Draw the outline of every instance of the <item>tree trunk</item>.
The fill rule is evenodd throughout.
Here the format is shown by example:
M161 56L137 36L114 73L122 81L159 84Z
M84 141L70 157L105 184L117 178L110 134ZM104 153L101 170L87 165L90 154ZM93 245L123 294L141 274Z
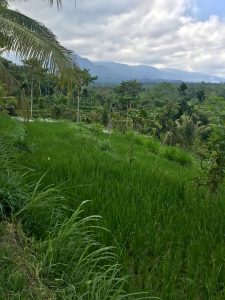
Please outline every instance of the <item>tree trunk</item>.
M128 103L127 105L127 110L126 123L126 128L127 126L126 131L128 128L128 118L129 114L128 116L129 108Z
M108 126L109 130L112 130L112 116L113 108L112 110L112 105L110 102L109 115L109 119Z
M77 97L77 118L76 123L78 124L80 121L80 91L78 88Z
M39 82L39 97L42 96L42 92L40 80Z
M32 120L33 114L33 90L34 86L33 77L32 75L31 88L31 96L30 111L30 117Z

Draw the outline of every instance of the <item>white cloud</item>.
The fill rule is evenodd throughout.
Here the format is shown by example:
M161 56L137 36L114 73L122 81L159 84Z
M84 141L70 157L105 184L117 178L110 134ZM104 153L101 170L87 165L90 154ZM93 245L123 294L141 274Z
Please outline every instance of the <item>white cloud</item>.
M74 0L64 0L63 9L59 12L54 8L48 7L47 2L32 0L26 2L18 0L11 6L42 22L54 32L63 44L80 55L95 60L106 60L138 64L145 64L211 73L217 75L225 76L225 21L216 16L211 16L207 21L199 21L194 17L198 9L194 0L89 0L77 0L77 6L75 10Z

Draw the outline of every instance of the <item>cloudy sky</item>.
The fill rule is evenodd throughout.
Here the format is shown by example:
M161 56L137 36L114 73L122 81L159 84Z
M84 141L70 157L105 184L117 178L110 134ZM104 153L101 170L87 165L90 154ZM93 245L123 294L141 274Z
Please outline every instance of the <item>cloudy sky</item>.
M144 64L162 67L178 68L190 71L198 71L221 76L225 76L225 0L76 0L77 4L75 9L75 0L64 0L62 9L58 12L57 8L48 6L47 1L37 0L26 1L18 0L10 6L43 23L53 31L64 46L73 50L78 54L94 61L113 61L131 64Z

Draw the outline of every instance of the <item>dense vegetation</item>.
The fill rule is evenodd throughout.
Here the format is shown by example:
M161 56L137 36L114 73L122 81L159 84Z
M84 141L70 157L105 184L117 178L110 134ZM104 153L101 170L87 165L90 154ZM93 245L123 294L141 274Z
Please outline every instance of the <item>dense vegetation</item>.
M51 32L41 24L7 8L8 1L0 1L1 31L1 49L14 50L24 56L23 65L19 66L0 58L0 176L0 299L115 299L225 299L225 251L224 246L225 218L224 185L225 165L225 85L221 84L175 82L171 83L144 84L135 80L122 82L117 86L98 86L93 84L96 78L90 75L89 71L77 69L71 52L61 47ZM48 1L59 5L62 1ZM50 54L52 61L47 60Z
M17 88L7 96L2 86L0 90L1 111L8 111L9 115L20 116L28 120L33 117L44 119L50 118L67 120L78 123L83 122L87 124L98 123L102 125L108 130L117 130L124 133L130 130L151 136L163 144L168 144L172 146L178 146L192 152L201 162L202 167L207 175L207 181L201 180L202 185L208 184L212 191L218 189L223 179L225 162L223 158L224 150L223 139L225 132L224 126L225 90L223 84L209 84L203 82L196 84L174 83L165 83L145 85L135 81L124 81L119 86L105 87L93 85L95 78L91 76L87 70L80 71L78 79L71 80L70 85L62 83L61 79L50 74L48 70L43 68L41 64L34 59L24 61L23 66L17 66L7 61L2 61L5 67L17 79Z
M92 120L84 118L82 123L77 125L71 121L76 120L76 106L69 103L65 105L75 110L74 119L65 115L59 116L70 121L19 123L1 115L1 164L5 171L1 172L1 241L1 264L5 267L1 277L1 297L39 298L41 292L44 299L56 297L66 299L121 299L125 296L129 299L157 297L161 299L223 299L225 295L224 286L225 267L224 262L224 186L223 182L224 164L223 111L222 85L201 84L204 88L204 99L200 100L187 95L187 90L195 96L201 85L185 86L185 95L180 95L180 89L184 85L161 84L143 88L132 100L120 87L88 87L88 95L98 95L83 116L93 114L98 116ZM13 101L13 112L20 115L16 98L2 96L2 110L11 113L5 101ZM191 111L179 114L179 109L187 104ZM129 296L124 292L147 292L148 294ZM195 120L197 112L205 120L202 124ZM108 103L110 98L116 102L112 112ZM137 120L131 117L134 112L143 118ZM103 219L88 216L102 215ZM191 130L183 130L191 123ZM164 92L169 88L175 93ZM47 107L49 112L54 102ZM91 200L83 206L85 200ZM105 227L108 232L98 227ZM150 130L145 130L148 125Z

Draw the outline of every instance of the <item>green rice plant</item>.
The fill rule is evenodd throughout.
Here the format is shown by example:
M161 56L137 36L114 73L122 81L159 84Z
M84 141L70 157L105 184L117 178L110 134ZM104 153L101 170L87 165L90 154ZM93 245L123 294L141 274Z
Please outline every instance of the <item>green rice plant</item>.
M110 144L109 140L105 139L103 141L99 141L99 149L102 151L112 151L113 149L111 145Z
M43 238L47 235L49 231L53 229L56 223L64 220L69 213L67 206L66 208L67 200L55 187L51 186L43 187L42 185L42 181L45 175L43 175L37 183L30 183L27 189L27 196L24 200L20 208L14 214L15 217L19 218L22 222L26 230L29 234L34 236L38 238Z
M0 262L2 267L0 277L0 297L17 299L38 299L41 294L47 299L51 297L59 299L117 300L122 299L141 299L148 294L127 294L125 288L127 281L123 268L118 262L118 258L115 247L103 246L98 240L99 232L107 230L99 226L101 219L98 215L82 217L84 202L75 210L69 209L67 201L55 187L49 186L43 187L42 183L46 174L41 177L35 185L32 181L28 185L20 169L15 174L10 162L10 157L8 149L0 150L0 161L6 158L5 167L12 180L12 186L8 185L8 179L1 175L0 179L6 195L11 195L13 189L18 188L16 197L6 205L5 195L1 192L1 207L5 217L22 222L23 230L33 238L29 240L25 236L21 238L21 230L14 225L0 226ZM4 213L10 208L10 215Z
M125 134L125 136L126 140L137 145L143 145L143 143L144 143L142 138L141 137L141 136L136 133L135 133L132 131L127 131Z
M0 279L0 299L40 299L40 295L42 295L42 299L51 299L52 294L40 281L38 275L37 261L35 257L35 252L34 241L25 236L20 224L5 221L0 223L0 264L1 268Z
M192 157L187 153L181 149L180 149L176 147L165 147L162 151L162 155L167 159L171 161L173 161L183 166L187 165L191 165L193 160L192 161Z
M22 123L3 114L0 114L0 134L1 138L7 140L7 143L11 143L12 144L18 141L19 140L24 138L25 134L25 128Z
M159 148L160 148L158 143L151 138L149 138L146 143L146 146L149 151L154 154L158 154L159 152Z
M104 127L102 125L98 124L90 124L92 125L88 125L88 127L92 133L96 134L103 131Z
M21 176L21 168L16 161L16 156L15 149L10 144L6 144L5 139L2 139L0 135L0 164L1 168L0 175L0 220L10 216L19 209L21 208L22 204L26 197L26 193L22 186L23 186L23 176Z
M117 263L118 259L114 252L112 247L105 247L95 240L96 230L105 230L98 226L100 217L96 216L82 217L84 201L75 211L71 216L63 221L65 222L56 224L54 230L50 232L46 240L41 245L42 256L40 269L44 280L47 279L46 285L51 286L57 294L66 299L93 299L104 300L113 299L117 300L122 299L130 299L124 290L124 286L126 282L126 277L120 275L122 267Z
M64 203L68 210L65 214L68 220L83 200L91 199L81 217L87 217L91 215L99 215L103 217L101 225L109 229L110 233L103 230L96 230L93 239L106 247L114 246L117 248L110 248L117 259L111 260L110 267L119 264L124 268L118 274L128 274L124 288L130 293L137 291L149 292L154 297L162 299L223 299L225 295L225 265L224 261L225 253L224 243L225 221L224 215L225 207L224 194L219 194L213 197L209 196L205 187L195 188L194 178L202 173L197 163L183 165L178 162L166 158L163 154L165 147L160 148L158 161L156 165L156 157L150 153L147 147L135 146L134 158L131 164L127 158L131 143L124 135L116 133L107 136L110 143L115 150L116 156L103 153L87 136L94 136L92 131L86 130L78 134L68 123L43 124L38 121L27 125L27 131L29 143L36 144L35 151L25 154L25 160L26 166L37 170L37 178L47 171L46 175L42 180L43 188L53 184L57 186L63 184L63 193L67 199ZM87 280L81 280L82 284L79 284L79 277L64 274L62 265L67 264L66 259L60 257L64 255L63 250L57 251L53 250L53 255L49 255L45 265L40 262L42 278L54 290L55 285L62 299L73 299L73 292L76 287L81 298L85 293L82 287L86 287L87 293ZM59 220L48 230L55 233L51 240L58 239L57 234L65 220ZM106 265L104 261L100 261L96 268L96 280L90 278L90 283L99 282L102 275L97 267ZM106 137L101 131L95 133L96 139L103 141ZM41 252L43 257L50 245L46 244ZM99 290L93 287L93 296ZM94 226L99 225L100 220L98 218ZM72 249L68 254L68 258L72 257ZM54 275L62 271L63 281L60 275ZM59 259L59 270L57 266L57 255ZM76 285L71 278L77 278ZM145 141L147 137L139 136ZM132 295L126 297L132 300ZM80 278L84 278L81 271ZM49 237L45 235L44 241ZM147 299L151 298L146 294Z

